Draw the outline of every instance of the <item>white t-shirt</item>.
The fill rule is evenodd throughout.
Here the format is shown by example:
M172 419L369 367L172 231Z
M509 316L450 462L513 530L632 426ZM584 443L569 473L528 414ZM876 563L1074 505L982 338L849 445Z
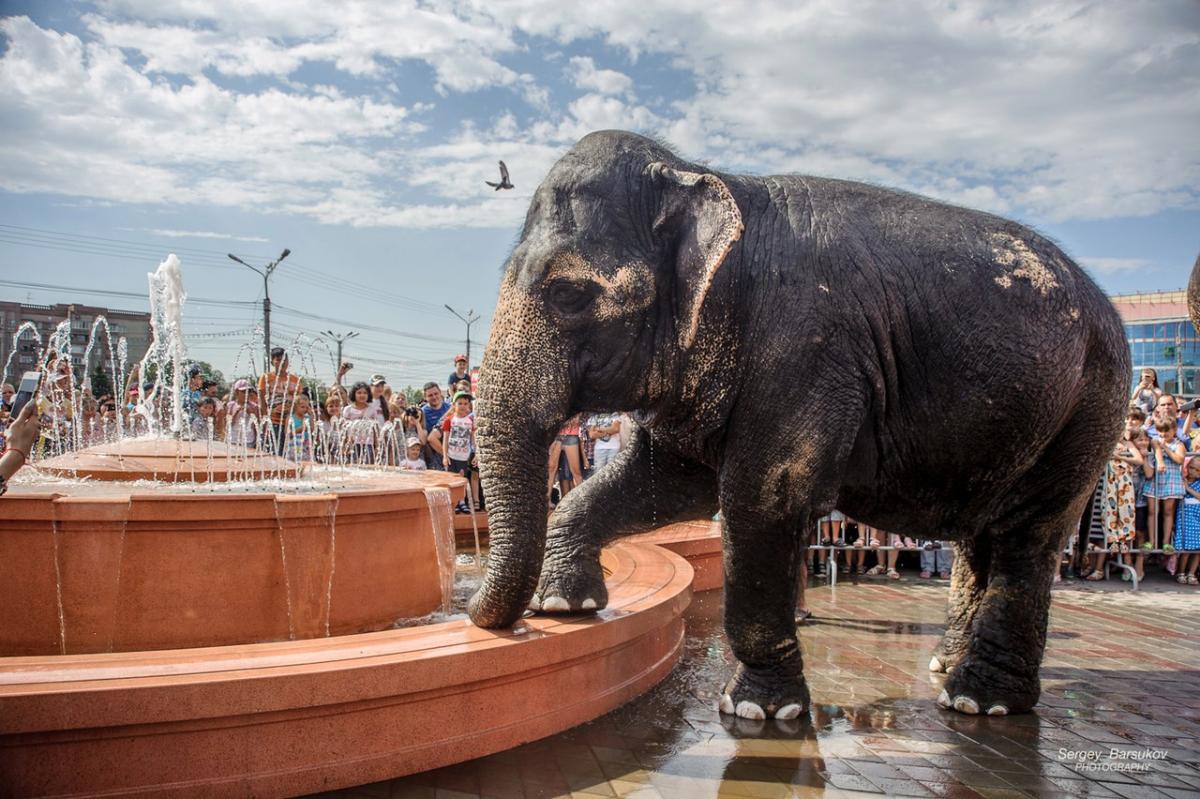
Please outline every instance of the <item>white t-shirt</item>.
M403 470L411 470L418 471L427 469L425 461L420 458L413 460L409 460L406 456L401 463L399 467Z
M593 439L595 451L619 451L622 445L620 431L611 435ZM609 413L591 415L588 420L588 427L592 429L609 427L621 417L617 414Z
M342 411L342 418L351 423L349 431L351 439L354 444L370 444L374 442L376 426L384 422L383 411L377 400L371 400L365 408L360 409L353 404L344 407ZM371 421L375 424L366 424Z
M451 460L464 461L469 460L471 448L471 433L474 427L474 418L470 415L461 417L449 413L442 421L443 433L449 433L446 437L446 453Z

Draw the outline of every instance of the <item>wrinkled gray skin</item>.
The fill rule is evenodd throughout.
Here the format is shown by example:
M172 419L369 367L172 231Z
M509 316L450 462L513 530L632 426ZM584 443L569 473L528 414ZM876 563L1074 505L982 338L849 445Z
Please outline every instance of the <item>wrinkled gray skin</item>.
M1012 221L869 185L801 176L745 177L686 163L652 140L619 131L589 134L554 166L534 196L519 242L507 263L482 371L479 440L491 535L491 564L468 610L479 626L508 627L527 609L574 614L606 605L599 555L602 544L658 523L724 514L725 630L740 665L724 690L722 710L751 718L796 716L809 706L793 614L800 549L818 518L836 506L857 520L897 533L957 541L947 629L930 668L949 672L942 704L969 713L1027 712L1037 701L1051 583L1063 538L1075 525L1120 431L1131 369L1120 319L1097 287L1053 243ZM548 521L545 488L548 448L559 425L576 411L633 410L644 424L616 462L572 492Z
M1195 328L1200 332L1200 255L1196 260L1191 274L1187 291L1187 298L1190 316Z

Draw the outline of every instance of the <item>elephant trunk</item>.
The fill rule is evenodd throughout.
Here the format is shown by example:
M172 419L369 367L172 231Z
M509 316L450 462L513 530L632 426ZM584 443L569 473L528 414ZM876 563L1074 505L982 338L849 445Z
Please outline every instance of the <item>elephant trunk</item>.
M484 582L467 605L470 619L480 627L497 628L511 626L523 615L535 591L542 566L547 527L548 507L546 496L549 446L566 413L568 389L565 353L559 352L553 335L527 298L523 299L510 280L501 287L501 296L482 366L479 405L477 412L477 439L481 478L488 505L490 555Z

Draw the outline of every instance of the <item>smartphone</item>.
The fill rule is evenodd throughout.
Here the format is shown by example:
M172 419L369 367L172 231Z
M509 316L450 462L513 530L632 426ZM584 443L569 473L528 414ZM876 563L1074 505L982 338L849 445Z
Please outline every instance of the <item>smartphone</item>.
M14 397L10 412L12 417L16 417L22 409L33 397L36 393L40 383L40 372L36 371L27 371L23 375L17 392Z

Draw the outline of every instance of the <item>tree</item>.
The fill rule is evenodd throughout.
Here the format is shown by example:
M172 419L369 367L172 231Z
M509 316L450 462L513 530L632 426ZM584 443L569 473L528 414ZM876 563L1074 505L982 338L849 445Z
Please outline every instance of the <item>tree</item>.
M113 387L112 382L107 372L105 372L101 363L97 363L90 377L92 396L99 398L113 393Z

